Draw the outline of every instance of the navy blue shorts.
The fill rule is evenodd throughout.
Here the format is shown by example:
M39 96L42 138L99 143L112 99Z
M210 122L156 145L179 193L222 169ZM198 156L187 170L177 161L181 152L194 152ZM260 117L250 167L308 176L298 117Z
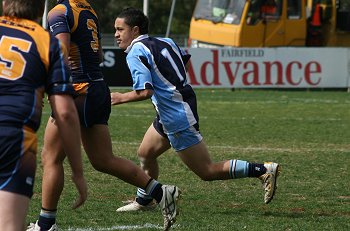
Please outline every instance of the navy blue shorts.
M23 195L31 198L33 194L33 190L36 167L37 137L35 132L28 128L24 129L12 126L0 126L0 190L6 191Z
M93 125L100 124L108 125L108 121L110 116L111 110L111 102L110 91L107 85L104 81L94 81L87 83L80 83L74 84L74 88L76 92L74 100L79 116L81 126L88 127L92 127ZM54 115L51 116L54 118Z
M154 120L153 122L153 126L158 133L165 138L168 139L167 135L164 132L163 126L160 122L160 120L159 115L157 115Z
M104 81L94 81L92 82L79 84L82 88L77 90L77 84L74 84L74 88L75 88L78 95L75 99L75 103L77 108L80 120L81 125L85 127L90 127L97 124L103 124L107 125L111 111L111 102L110 91L107 85Z

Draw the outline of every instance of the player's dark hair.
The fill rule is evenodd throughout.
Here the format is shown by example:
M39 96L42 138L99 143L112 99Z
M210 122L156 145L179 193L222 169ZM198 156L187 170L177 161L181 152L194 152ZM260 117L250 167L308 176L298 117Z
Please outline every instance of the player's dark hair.
M35 20L43 15L45 4L45 0L4 0L5 2L5 6L3 10L3 15L5 16L14 17L32 20Z
M123 9L119 15L118 14L118 18L124 18L124 22L129 26L132 27L136 26L139 27L140 33L141 35L146 34L148 34L149 26L149 20L147 16L140 10L132 7L128 7L124 9Z

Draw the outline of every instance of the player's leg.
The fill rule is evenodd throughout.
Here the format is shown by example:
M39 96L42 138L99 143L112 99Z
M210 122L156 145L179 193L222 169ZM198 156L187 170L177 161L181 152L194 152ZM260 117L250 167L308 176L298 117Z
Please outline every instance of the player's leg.
M107 125L95 125L90 128L82 128L82 139L85 150L93 167L97 170L115 176L124 181L137 187L144 189L147 194L151 195L153 199L155 199L160 206L163 214L165 227L170 227L173 222L175 222L177 211L177 202L180 192L176 186L162 185L148 175L132 161L113 155L109 131Z
M111 101L109 87L102 81L96 81L88 84L88 90L77 99L76 102L82 124L82 139L85 150L94 168L102 172L115 176L132 185L142 188L157 201L162 209L164 220L164 224L167 228L175 221L177 204L176 201L180 194L179 189L175 186L162 185L148 175L139 167L131 161L114 155L112 151L112 145L109 130L107 125L111 108ZM85 98L85 100L80 99Z
M0 190L0 200L1 204L0 209L0 227L1 227L8 231L22 231L25 227L25 222L30 200L30 198L26 196L10 192Z
M82 139L84 148L93 167L98 171L112 175L124 181L133 185L141 188L146 189L151 179L144 171L133 162L127 159L116 156L112 153L112 146L110 137L108 127L107 125L95 125L90 128L82 128Z
M159 156L170 148L170 144L168 139L158 131L155 129L158 120L157 117L153 125L152 123L146 132L138 150L138 156L140 160L141 168L150 176L155 179L157 179L159 174L159 169L157 160L158 156ZM138 187L137 192L137 196L135 200L128 204L117 209L117 212L124 212L146 210L150 210L155 209L155 204L152 202L153 198L145 192L146 191Z
M109 116L111 112L111 101L109 88L104 81L96 81L86 84L79 92L80 95L75 100L81 123L82 142L85 150L91 163L96 170L115 176L131 184L145 189L151 179L144 171L131 161L114 155L112 149L112 145L108 125Z
M273 198L277 187L277 177L279 174L280 168L277 163L270 162L262 163L251 163L246 161L234 159L213 163L210 158L207 148L203 141L193 146L178 152L179 155L183 162L197 175L203 180L207 181L232 179L250 177L254 177L258 178L262 181L265 192L264 197L264 201L267 205Z
M0 207L0 230L24 230L25 226L25 222L30 200L33 194L34 181L35 177L36 166L37 138L35 132L31 129L24 127L23 129L15 126L0 126Z
M97 170L117 177L124 181L136 186L145 187L150 178L148 175L147 175L135 164L132 161L113 155L112 148L111 139L109 134L109 130L107 125L95 125L90 128L81 127L82 133L82 139L84 148L93 167Z
M178 155L187 166L198 176L204 181L221 180L230 179L229 169L230 167L229 161L224 161L213 163L210 156L207 148L204 141L202 141L190 147L180 151L178 151Z
M53 227L56 227L56 213L58 204L64 185L64 173L63 162L65 158L65 155L60 136L58 128L55 123L55 121L51 116L47 123L45 130L44 139L44 143L41 155L42 159L43 170L42 183L42 203L39 218L36 225L45 230L48 230Z
M171 147L169 141L165 136L160 134L156 129L154 124L152 123L144 135L143 139L138 149L138 156L140 160L141 168L150 176L155 179L157 179L159 174L159 168L157 158Z
M110 134L108 126L108 122L111 111L111 103L110 92L107 85L104 81L93 81L83 86L79 91L79 96L75 98L75 101L82 126L81 127L82 142L85 150L92 165L97 170L115 176L131 184L145 188L150 178L139 167L129 160L118 157L113 154Z
M207 181L218 180L224 180L237 178L254 177L259 178L262 182L265 190L264 203L269 203L272 199L274 195L276 187L276 182L279 170L279 165L275 163L251 163L247 161L234 159L217 162L212 162L208 149L201 137L199 133L195 128L191 127L191 128L169 136L169 138L182 160L191 170L203 180Z

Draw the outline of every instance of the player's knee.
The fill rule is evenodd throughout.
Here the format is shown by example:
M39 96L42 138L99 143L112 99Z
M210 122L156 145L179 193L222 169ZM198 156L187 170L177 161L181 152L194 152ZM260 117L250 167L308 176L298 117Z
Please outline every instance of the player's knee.
M162 152L156 149L139 148L137 152L137 155L139 159L142 159L146 161L153 161L158 158L157 157L163 153L164 152Z
M142 157L139 156L140 165L142 169L146 168L144 167L147 166L147 162L148 163L146 158Z
M93 167L96 171L104 173L109 173L108 168L105 168L107 167L99 164L92 164Z
M139 150L138 148L137 155L141 162L141 159L145 160L147 158L148 152L140 148Z
M98 171L100 172L107 173L108 171L108 163L102 163L102 161L98 161L98 160L96 161L90 161L93 168Z
M211 174L206 173L202 173L197 175L199 176L201 180L206 181L213 181L214 180Z
M216 179L215 175L212 168L208 167L209 168L201 169L201 170L196 172L196 174L202 179L200 180L207 181L212 181Z
M41 161L43 166L50 165L62 165L65 158L65 152L61 153L45 152L46 153L42 153L41 157Z

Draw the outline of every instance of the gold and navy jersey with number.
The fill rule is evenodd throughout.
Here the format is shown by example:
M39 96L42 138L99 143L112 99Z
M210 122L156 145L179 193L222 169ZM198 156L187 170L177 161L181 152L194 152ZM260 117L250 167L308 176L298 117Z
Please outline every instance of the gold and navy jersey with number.
M72 78L74 83L83 82L88 82L92 80L98 80L103 78L99 64L100 64L100 40L101 38L99 28L97 15L88 2L84 0L63 0L51 10L48 15L48 27L51 33L55 36L61 33L70 33L71 37L69 56L69 65L71 69Z
M69 71L65 62L64 56L66 55L60 45L58 40L52 36L38 24L32 21L6 17L0 17L0 126L11 126L20 128L24 127L28 127L36 132L40 124L44 92L46 91L49 95L54 94L73 94L74 92L70 79Z

